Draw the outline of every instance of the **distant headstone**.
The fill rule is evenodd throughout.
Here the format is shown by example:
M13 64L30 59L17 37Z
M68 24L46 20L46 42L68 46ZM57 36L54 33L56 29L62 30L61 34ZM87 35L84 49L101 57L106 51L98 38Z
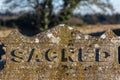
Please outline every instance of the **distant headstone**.
M49 30L36 35L32 37L28 37L23 35L16 30L9 34L9 36L5 38L0 38L1 41L0 46L0 54L4 51L5 53L1 55L0 62L0 80L120 80L120 38L114 34L111 30L109 30L99 37L94 37L80 33L79 31L72 27L70 27L66 25L60 25L56 27Z

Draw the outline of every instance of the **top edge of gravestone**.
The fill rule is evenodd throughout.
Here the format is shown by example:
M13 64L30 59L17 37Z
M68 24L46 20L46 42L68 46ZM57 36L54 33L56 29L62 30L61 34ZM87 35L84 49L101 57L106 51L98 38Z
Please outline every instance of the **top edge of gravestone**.
M51 44L49 43L53 44L68 43L69 40L74 40L72 39L76 40L80 40L81 39L86 40L90 39L88 40L93 39L97 37L93 37L89 35L83 34L78 30L74 27L70 27L70 26L63 24L61 24L57 26L48 30L37 34L31 37L26 36L20 33L19 30L16 29L11 32L7 37L4 37L6 38L2 40L2 42L7 43L16 43L14 44L18 43L22 43L20 42L25 43L43 43L41 44L46 43L47 45L47 43ZM112 30L109 30L107 31L101 36L98 38L105 39L111 38L113 37L117 37Z
M110 29L109 29L103 33L100 37L100 38L105 39L106 39L118 38L118 36Z
M11 32L4 40L3 42L6 43L19 43L23 42L24 43L52 43L56 44L61 43L66 43L71 39L73 39L73 35L72 37L73 34L75 38L76 36L76 39L80 39L84 38L84 35L85 34L83 34L74 27L71 27L64 24L61 24L57 26L48 30L35 35L31 37L26 36L20 33L19 30L16 29ZM86 34L85 38L87 38L91 36L87 35Z

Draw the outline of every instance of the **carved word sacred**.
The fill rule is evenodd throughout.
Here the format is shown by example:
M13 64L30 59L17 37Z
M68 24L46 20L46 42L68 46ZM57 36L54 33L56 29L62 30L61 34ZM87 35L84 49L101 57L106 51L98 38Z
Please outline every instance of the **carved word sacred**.
M45 32L43 32L32 37L28 37L23 35L16 30L9 34L9 36L5 38L0 38L1 42L0 46L1 48L0 53L1 51L0 64L0 70L1 68L0 75L0 80L119 80L120 78L120 73L119 75L120 69L120 42L120 38L117 36L110 30L107 31L99 37L94 37L80 33L77 29L70 27L66 25L60 25L56 27Z

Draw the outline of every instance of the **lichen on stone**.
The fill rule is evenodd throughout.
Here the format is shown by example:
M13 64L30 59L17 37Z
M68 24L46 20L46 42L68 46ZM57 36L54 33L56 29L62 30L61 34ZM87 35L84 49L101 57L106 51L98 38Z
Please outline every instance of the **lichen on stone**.
M79 30L76 30L76 28L68 26L64 24L61 24L51 29L33 36L34 37L29 37L21 34L18 30L13 31L8 37L0 39L1 44L0 45L3 44L5 45L5 49L6 55L5 53L6 59L6 64L0 76L0 79L5 80L56 80L103 80L107 80L109 79L114 80L118 80L120 75L119 72L120 67L119 66L119 56L118 49L120 45L119 39L111 30L107 31L100 37L96 37L90 36L86 34L82 34Z

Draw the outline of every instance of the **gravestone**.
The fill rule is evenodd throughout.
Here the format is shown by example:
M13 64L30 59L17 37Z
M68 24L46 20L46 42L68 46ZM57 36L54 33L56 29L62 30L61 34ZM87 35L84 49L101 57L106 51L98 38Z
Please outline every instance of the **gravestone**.
M42 32L32 37L28 37L23 35L17 30L11 32L8 36L4 38L0 38L1 45L0 43L2 53L4 49L4 54L1 56L0 63L4 63L4 65L1 64L2 68L0 72L0 80L120 80L120 46L120 38L114 34L111 30L106 31L104 34L99 37L94 37L87 35L81 33L80 31L66 25L60 25L56 27L44 32Z

